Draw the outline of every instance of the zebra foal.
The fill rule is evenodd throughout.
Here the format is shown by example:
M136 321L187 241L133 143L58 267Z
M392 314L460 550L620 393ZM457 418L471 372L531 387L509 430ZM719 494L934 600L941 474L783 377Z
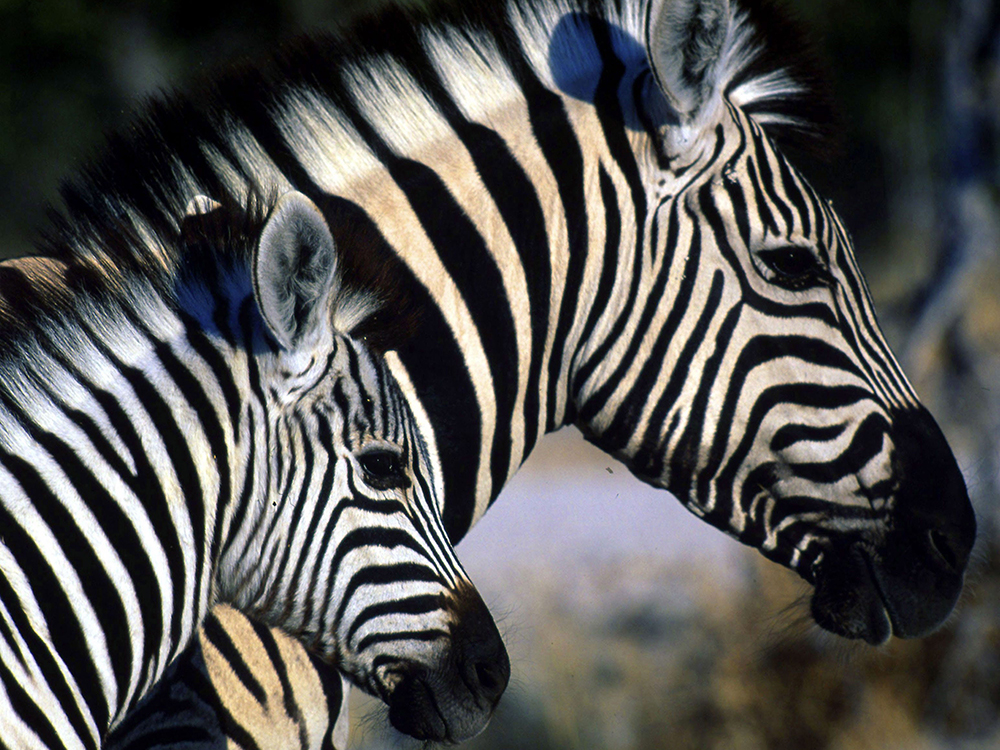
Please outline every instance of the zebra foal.
M6 748L99 748L108 733L190 644L213 603L229 603L269 626L283 628L389 704L393 713L457 741L482 729L506 684L510 666L496 627L458 562L444 530L428 452L403 397L381 358L349 333L376 309L367 293L341 284L336 247L321 214L306 197L293 192L282 197L266 216L248 215L236 231L225 209L199 196L181 225L137 226L124 214L109 225L105 241L142 246L150 262L121 268L94 255L74 261L36 257L0 264L0 323L6 333L0 354L0 745Z

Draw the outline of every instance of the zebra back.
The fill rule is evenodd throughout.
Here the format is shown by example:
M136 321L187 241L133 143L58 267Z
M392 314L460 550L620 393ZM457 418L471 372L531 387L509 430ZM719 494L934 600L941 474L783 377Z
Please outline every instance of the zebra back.
M198 641L168 669L160 685L144 698L106 740L106 750L210 750L223 747L233 750L344 750L347 746L347 700L350 683L333 666L321 662L297 641L276 628L267 628L227 605L218 605L210 611L200 629Z

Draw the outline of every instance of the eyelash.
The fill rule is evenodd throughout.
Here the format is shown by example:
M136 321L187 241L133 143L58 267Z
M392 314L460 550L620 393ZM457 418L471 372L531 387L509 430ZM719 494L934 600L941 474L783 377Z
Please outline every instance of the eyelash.
M365 476L366 481L372 486L381 490L404 489L410 486L410 480L406 473L401 456L397 452L384 449L374 449L361 454L358 458L358 462Z
M779 248L758 251L757 255L774 276L769 281L785 288L793 290L802 290L826 284L829 280L829 274L814 254L807 247L787 246Z

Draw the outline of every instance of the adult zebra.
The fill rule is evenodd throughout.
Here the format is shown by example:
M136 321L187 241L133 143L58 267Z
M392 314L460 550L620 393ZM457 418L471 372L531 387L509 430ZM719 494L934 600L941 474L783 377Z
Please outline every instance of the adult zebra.
M0 264L0 315L6 333L0 351L0 746L7 748L94 748L188 646L213 603L230 602L269 626L281 627L392 705L393 712L412 722L444 723L452 740L481 730L506 685L510 666L496 627L455 557L441 522L439 495L428 452L403 396L381 357L350 335L378 306L366 291L343 283L333 240L319 210L300 193L283 196L268 213L252 211L235 230L230 210L198 196L183 223L164 214L156 224L124 214L77 228L74 240L90 252ZM103 248L135 253L129 265Z
M880 333L847 233L835 213L778 151L774 138L809 135L820 102L810 97L808 65L779 51L799 47L767 4L724 0L509 0L504 4L466 3L432 21L398 12L355 26L347 38L302 41L261 66L225 74L194 95L156 102L135 128L116 138L98 166L66 190L70 227L115 208L142 217L182 203L193 191L237 201L252 187L302 190L321 206L349 266L375 255L381 259L377 283L390 279L393 300L406 296L417 324L390 359L445 477L445 525L455 542L480 517L543 433L572 422L641 478L676 494L693 512L815 584L812 614L828 631L873 642L928 633L948 616L959 593L976 526L961 474L938 428L917 400Z

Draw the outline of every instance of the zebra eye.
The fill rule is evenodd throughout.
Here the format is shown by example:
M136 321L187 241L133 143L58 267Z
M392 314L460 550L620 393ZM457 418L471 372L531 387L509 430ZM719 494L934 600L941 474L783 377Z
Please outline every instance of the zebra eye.
M358 456L358 461L364 473L366 481L375 488L380 490L403 489L409 487L410 481L406 473L400 453L384 449L372 449Z
M774 273L773 281L778 284L787 288L798 290L816 286L824 281L826 274L825 270L814 254L809 249L802 247L789 246L781 248L759 251L758 255L763 263Z

